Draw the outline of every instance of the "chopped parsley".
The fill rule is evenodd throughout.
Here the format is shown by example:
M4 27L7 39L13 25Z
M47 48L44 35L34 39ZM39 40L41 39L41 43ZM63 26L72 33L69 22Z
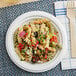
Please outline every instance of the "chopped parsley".
M25 49L22 49L21 53L23 54L27 51Z

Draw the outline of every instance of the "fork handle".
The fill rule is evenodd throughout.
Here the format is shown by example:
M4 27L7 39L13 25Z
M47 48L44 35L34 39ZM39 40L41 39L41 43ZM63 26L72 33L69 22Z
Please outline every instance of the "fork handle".
M70 25L71 37L71 51L72 57L76 57L76 30L75 25L75 21L72 21L76 19L70 19Z

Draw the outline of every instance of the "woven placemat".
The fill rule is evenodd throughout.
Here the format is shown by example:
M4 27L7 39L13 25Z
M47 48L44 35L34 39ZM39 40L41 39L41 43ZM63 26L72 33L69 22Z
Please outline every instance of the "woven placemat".
M58 1L56 0L39 0L41 1L29 3L17 5L9 7L3 8L0 9L0 76L76 76L76 70L62 71L60 67L60 64L58 65L53 69L43 73L39 73L33 74L35 73L30 73L19 68L11 61L7 53L5 46L5 38L7 30L13 20L20 15L26 12L36 10L44 11L49 13L54 14L54 10L53 6L54 8L53 3L54 1Z

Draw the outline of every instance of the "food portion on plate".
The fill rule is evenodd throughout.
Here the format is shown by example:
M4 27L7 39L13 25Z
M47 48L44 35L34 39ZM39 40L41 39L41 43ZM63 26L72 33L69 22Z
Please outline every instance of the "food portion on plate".
M24 25L21 26L17 28L15 32L14 33L14 38L13 36L14 40L14 47L16 52L23 62L24 61L34 63L43 63L49 61L53 59L57 52L58 51L62 49L62 48L59 41L59 35L57 30L49 19L43 18L39 18L31 20L29 22Z

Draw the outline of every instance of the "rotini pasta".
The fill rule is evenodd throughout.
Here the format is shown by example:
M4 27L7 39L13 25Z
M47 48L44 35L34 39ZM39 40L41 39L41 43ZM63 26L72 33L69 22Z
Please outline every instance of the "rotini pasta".
M16 52L20 58L22 60L27 62L38 63L43 63L53 59L53 58L58 50L61 49L61 45L59 43L58 36L59 38L58 33L58 32L53 25L50 20L43 18L45 19L41 18L38 18L40 19L35 19L31 21L29 21L29 23L19 27L14 33L14 45Z

